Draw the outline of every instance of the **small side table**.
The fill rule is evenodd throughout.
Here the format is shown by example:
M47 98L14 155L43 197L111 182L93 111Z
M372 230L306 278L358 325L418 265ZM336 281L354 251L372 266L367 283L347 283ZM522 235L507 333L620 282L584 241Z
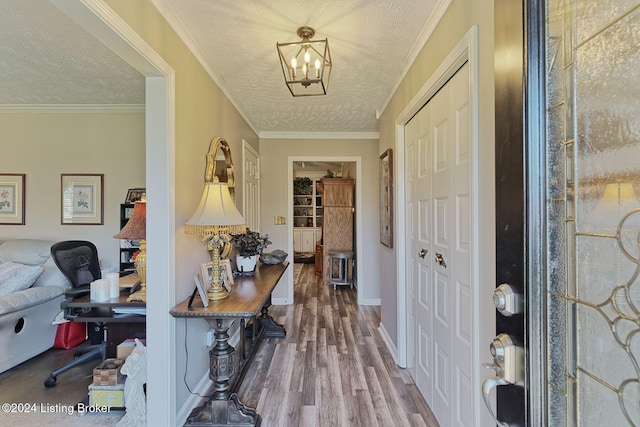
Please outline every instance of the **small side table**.
M353 287L352 275L350 277L349 264L353 263L354 253L353 251L342 251L334 250L329 252L329 282L334 285L334 291L338 285L349 285L352 290ZM353 271L353 266L351 265L351 275Z

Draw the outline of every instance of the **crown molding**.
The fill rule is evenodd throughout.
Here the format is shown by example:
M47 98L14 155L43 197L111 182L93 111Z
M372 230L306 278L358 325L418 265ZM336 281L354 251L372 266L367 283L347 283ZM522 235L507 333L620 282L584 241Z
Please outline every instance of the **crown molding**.
M420 52L435 30L438 24L453 1L454 0L438 0L437 4L434 6L434 10L429 19L425 24L422 30L409 51L406 57L402 68L394 80L393 84L385 100L380 107L376 109L376 117L378 120L395 94L399 86L414 63Z
M255 125L245 113L240 103L233 94L233 93L224 80L216 71L209 67L200 47L187 29L187 27L173 10L171 5L165 0L150 0L169 25L190 51L212 79L257 136L259 134Z
M90 113L145 113L145 104L0 104L0 113Z
M355 139L366 139L379 140L379 132L262 132L258 135L260 139Z

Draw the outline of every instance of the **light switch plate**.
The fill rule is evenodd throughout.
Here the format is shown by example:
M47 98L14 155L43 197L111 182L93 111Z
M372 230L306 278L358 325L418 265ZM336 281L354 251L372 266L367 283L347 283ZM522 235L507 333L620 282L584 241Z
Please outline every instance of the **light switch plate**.
M286 217L284 216L274 216L274 225L285 225L286 223Z

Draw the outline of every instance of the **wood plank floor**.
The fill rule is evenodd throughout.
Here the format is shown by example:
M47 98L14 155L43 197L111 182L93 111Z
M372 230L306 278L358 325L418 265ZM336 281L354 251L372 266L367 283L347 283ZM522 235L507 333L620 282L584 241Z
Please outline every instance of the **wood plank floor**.
M332 286L322 285L314 275L314 265L304 264L295 286L294 305L271 307L270 313L276 321L284 325L288 333L285 339L266 339L261 344L238 392L243 402L258 409L265 427L298 426L382 426L439 426L408 373L397 367L377 331L380 320L379 307L358 306L356 291L343 286L334 291Z

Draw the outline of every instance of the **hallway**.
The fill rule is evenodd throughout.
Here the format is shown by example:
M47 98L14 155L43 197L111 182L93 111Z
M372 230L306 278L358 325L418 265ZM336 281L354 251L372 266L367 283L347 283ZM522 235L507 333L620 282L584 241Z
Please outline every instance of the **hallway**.
M439 426L408 373L397 367L377 331L380 320L379 307L367 306L358 307L356 291L344 287L334 291L332 287L319 285L312 264L295 264L296 270L301 269L300 274L296 274L294 305L272 307L269 312L287 331L286 339L266 339L259 348L238 393L243 402L258 409L264 427L301 426Z

